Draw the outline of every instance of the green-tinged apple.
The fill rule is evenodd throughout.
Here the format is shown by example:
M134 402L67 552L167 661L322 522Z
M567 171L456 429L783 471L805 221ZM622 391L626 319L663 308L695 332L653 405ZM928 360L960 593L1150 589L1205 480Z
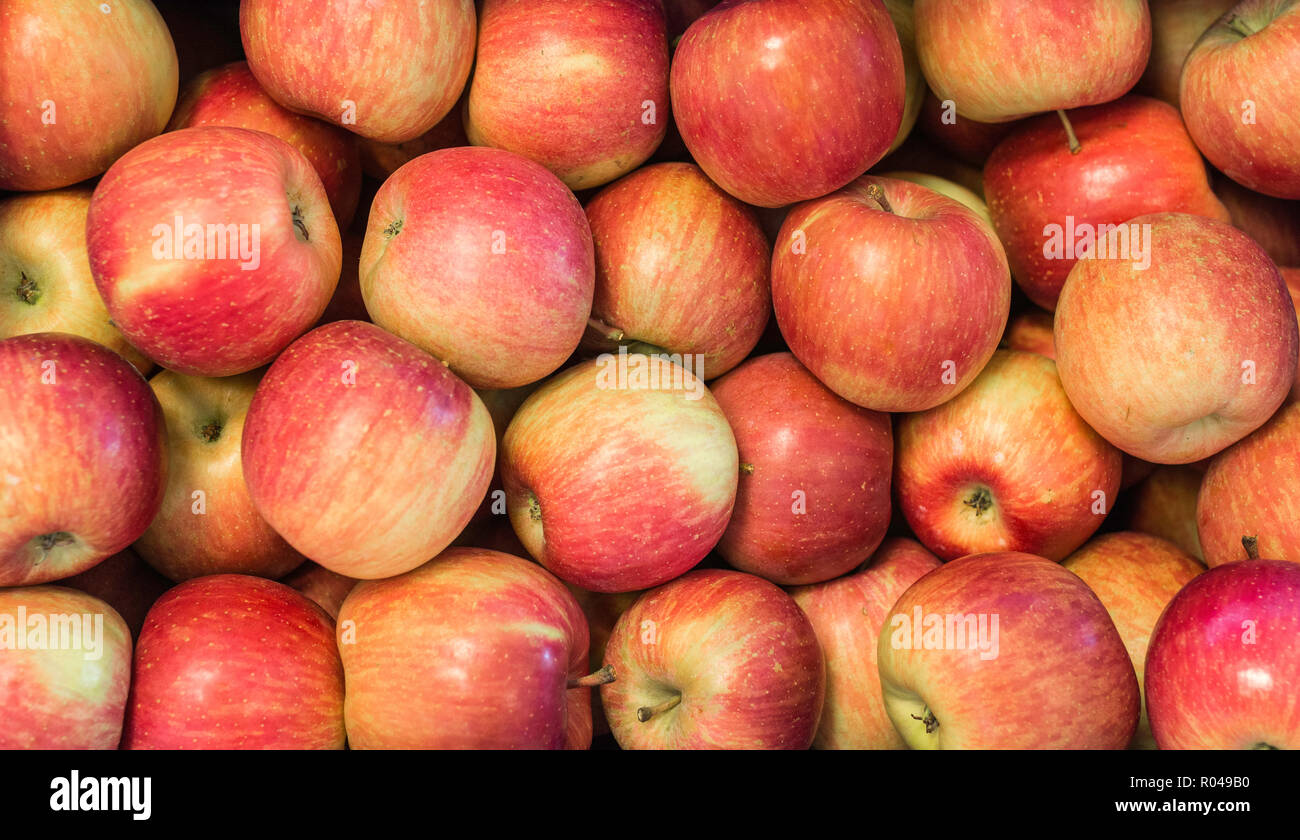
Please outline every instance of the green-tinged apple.
M1277 267L1251 238L1223 222L1176 212L1141 216L1124 223L1132 238L1143 241L1142 254L1130 253L1129 258L1078 260L1063 287L1055 315L1054 338L1060 377L1069 398L1085 421L1113 444L1137 458L1163 464L1191 463L1214 454L1260 427L1281 404L1296 377L1298 334L1296 311Z
M928 88L918 120L918 128L921 134L947 153L972 166L982 167L993 150L1002 139L1019 125L1017 121L989 123L972 120L958 113L956 103L951 100L940 101Z
M469 521L491 479L496 449L491 418L479 397L434 357L372 324L342 320L315 329L285 349L259 383L244 422L241 458L247 489L258 512L293 547L322 566L343 575L363 579L390 577L414 569L447 546Z
M1159 537L1176 545L1184 552L1200 560L1204 559L1197 523L1198 496L1205 473L1192 465L1160 466L1134 488L1129 497L1130 517L1128 527L1133 530Z
M877 655L886 711L908 746L917 749L1122 749L1130 743L1142 708L1138 683L1123 641L1104 605L1080 578L1050 560L1021 552L973 554L948 563L918 580L894 604L880 634Z
M612 593L595 593L566 583L570 591L581 607L587 620L590 637L588 660L594 670L604 662L605 651L609 638L618 619L639 598L640 592ZM593 736L608 735L610 730L601 704L599 686L593 686L591 701Z
M335 289L342 265L339 232L320 180L308 160L286 142L263 132L222 126L200 126L166 133L137 146L116 162L94 190L87 218L87 244L94 281L115 324L135 347L165 367L194 376L228 376L265 365L320 317Z
M360 263L361 290L373 322L434 355L475 388L515 388L542 379L560 366L578 347L591 310L595 271L591 233L581 205L561 181L543 167L517 154L497 149L466 147L430 152L403 166L380 187L370 212Z
M1001 346L1008 349L1036 353L1055 361L1055 352L1053 334L1053 313L1042 310L1036 307L1029 307L1010 318Z
M76 575L58 580L59 585L79 590L106 602L121 616L129 628L133 638L138 637L148 611L161 595L172 586L172 582L158 573L128 547Z
M913 0L883 0L893 24L902 49L905 83L905 102L898 131L887 152L895 151L907 138L915 126L928 91L916 51Z
M794 355L823 383L850 402L879 411L921 411L950 400L971 383L996 349L1009 315L1011 280L1005 254L992 229L973 210L930 189L906 181L866 176L832 195L797 206L786 218L775 244L772 270L773 302L781 332Z
M929 173L909 171L886 171L880 173L880 177L908 181L928 188L940 194L957 201L974 211L992 228L993 222L985 202L980 194L950 179Z
M1177 107L1179 103L1179 86L1183 65L1190 50L1203 33L1236 4L1239 0L1148 0L1152 31L1150 58L1136 89Z
M1300 201L1289 201L1268 196L1249 190L1221 174L1215 173L1213 179L1213 190L1230 212L1233 224L1251 236L1279 266L1300 266Z
M37 333L0 340L0 366L4 384L0 415L0 587L39 584L75 575L126 547L142 534L160 507L166 479L166 435L162 411L148 384L134 367L111 350L87 339L63 333Z
M774 584L741 571L697 570L642 595L619 619L608 641L604 663L615 671L616 680L601 687L601 700L613 735L623 749L808 749L816 735L826 690L825 665L813 625L792 598Z
M280 581L300 592L327 612L331 618L336 618L343 602L359 581L340 575L308 560Z
M789 592L812 624L824 655L826 668L826 696L820 724L812 746L821 749L903 749L906 745L885 711L877 662L877 639L896 600L918 579L942 565L939 559L914 540L895 537L885 541L866 564L854 574L813 585L794 588Z

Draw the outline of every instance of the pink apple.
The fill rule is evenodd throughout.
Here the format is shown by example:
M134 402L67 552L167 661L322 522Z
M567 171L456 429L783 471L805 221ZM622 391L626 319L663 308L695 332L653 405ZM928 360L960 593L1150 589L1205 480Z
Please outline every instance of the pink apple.
M1300 268L1286 267L1280 267L1280 272L1287 286L1297 313L1297 317L1300 318ZM1288 403L1300 402L1300 368L1298 368L1297 377L1287 398Z
M1129 493L1130 520L1129 527L1133 530L1159 537L1173 543L1186 553L1200 560L1204 557L1197 527L1197 505L1204 472L1191 465L1158 467Z
M1150 59L1138 86L1140 91L1177 107L1179 103L1179 83L1184 62L1191 49L1200 36L1236 4L1239 0L1147 0L1150 9L1152 32Z
M281 581L304 595L326 611L332 618L336 618L343 602L359 581L340 575L308 560Z
M148 611L161 595L172 586L172 582L158 573L128 547L76 575L61 579L59 585L82 591L109 604L125 620L133 638L138 637Z
M1245 232L1260 245L1279 266L1300 266L1300 202L1274 198L1247 189L1217 172L1213 181L1213 190L1229 211L1234 225Z

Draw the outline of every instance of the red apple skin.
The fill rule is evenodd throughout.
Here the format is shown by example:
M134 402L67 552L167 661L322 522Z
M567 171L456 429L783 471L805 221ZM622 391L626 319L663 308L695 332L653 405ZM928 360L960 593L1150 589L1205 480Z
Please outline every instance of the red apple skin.
M1280 198L1300 199L1300 114L1296 110L1295 91L1300 85L1300 7L1274 0L1241 0L1201 36L1188 54L1180 80L1180 107L1189 133L1212 164L1235 181L1252 190Z
M1249 190L1217 172L1212 182L1214 191L1228 209L1234 225L1245 232L1260 245L1279 266L1300 266L1300 202L1278 199Z
M579 345L591 309L595 268L590 228L579 202L552 173L530 160L500 149L464 147L429 153L403 166L379 189L369 216L360 264L361 289L367 309L375 323L443 360L472 386L493 389L518 387L541 379L559 367Z
M18 624L20 606L29 618L35 615L80 617L77 625L84 627L84 616L91 615L94 644L101 646L97 657L83 636L77 649L6 649L0 659L0 701L5 711L4 727L0 727L0 750L34 749L43 750L117 749L121 735L131 673L131 633L125 622L109 604L83 592L61 586L35 586L0 590L0 615L20 633L29 632ZM102 628L94 626L102 619Z
M1282 402L1295 379L1298 341L1296 313L1277 268L1257 244L1228 224L1187 214L1162 213L1130 219L1144 234L1150 265L1143 271L1128 260L1092 259L1077 261L1066 282L1056 309L1054 336L1060 378L1072 403L1086 422L1114 445L1143 460L1166 464L1190 463L1214 454L1261 426ZM1253 362L1254 384L1246 384L1247 361Z
M1143 685L1144 663L1151 634L1164 608L1186 584L1204 570L1204 566L1173 544L1153 536L1132 532L1113 532L1096 537L1065 559L1063 566L1081 578L1098 597L1106 608L1129 653L1139 685ZM1144 706L1131 747L1138 749L1154 749L1156 745Z
M1055 361L1055 352L1053 334L1053 314L1034 307L1024 310L1010 319L1002 344L1006 349L1036 353Z
M150 610L136 648L122 747L126 749L340 749L344 748L344 674L330 618L314 603L282 583L245 575L213 575L187 581L168 591Z
M437 0L425 3L364 0L244 0L240 6L240 34L251 70L268 93L285 108L341 126L364 137L388 143L407 142L425 133L441 120L458 100L473 64L477 14L472 0Z
M1077 108L1115 100L1134 87L1147 63L1151 39L1151 22L1146 0L969 0L959 3L948 0L916 0L915 9L918 54L925 77L938 100L953 100L959 113L972 120L988 123L1004 122L1043 111Z
M632 170L649 158L664 138L669 118L669 59L664 11L660 0L484 0L475 67L468 95L465 126L468 139L475 145L504 148L542 164L575 191L605 184Z
M714 182L741 201L763 207L777 207L825 195L848 184L886 154L899 130L905 106L905 74L901 45L890 16L880 0L741 0L722 4L699 18L678 41L672 61L671 86L675 122L691 155Z
M1300 747L1300 657L1300 563L1266 560L1244 560L1208 570L1183 588L1164 611L1151 637L1145 664L1145 688L1152 732L1160 749L1294 749Z
M430 355L371 324L343 320L313 330L282 353L258 385L244 423L241 455L245 482L256 509L285 540L310 559L341 575L363 579L383 578L409 571L444 549L467 524L488 486L496 453L491 418L475 393Z
M753 358L715 383L712 390L735 434L741 466L735 509L717 550L733 567L784 585L809 584L829 580L855 568L881 544L891 517L890 481L893 457L893 435L889 416L853 405L826 388L788 352ZM801 512L796 512L795 492L801 493Z
M40 333L0 340L0 370L5 371L5 398L0 401L0 455L4 480L0 482L0 587L41 584L77 574L126 547L144 531L160 507L166 479L166 440L162 410L144 378L122 357L88 339L61 333Z
M95 189L87 218L87 242L92 272L111 317L131 343L163 366L193 376L224 376L245 372L266 364L319 318L335 289L340 272L341 248L338 230L321 183L308 161L289 144L264 132L221 126L203 126L170 132L137 146L114 164ZM184 225L249 225L245 245L251 245L252 230L260 231L250 261L239 258L167 259L163 243L174 242L177 215Z
M67 189L27 195L16 195L0 201L0 339L31 333L66 332L93 340L120 354L147 376L154 364L128 343L111 321L91 274L86 243L86 220L91 198L90 189Z
M172 582L158 573L128 547L79 574L59 580L59 585L82 591L109 604L127 624L133 638L138 637L148 611L161 595L172 586Z
M229 126L264 131L289 143L307 159L320 178L339 228L347 229L357 208L361 185L360 155L356 136L338 127L293 112L280 105L260 86L245 62L236 62L206 71L188 83L181 95L168 126L169 130L205 125Z
M608 640L618 619L640 596L641 592L615 593L594 593L566 583L568 588L581 607L587 620L590 635L589 660L591 670L598 668L603 661ZM591 701L593 737L610 734L610 729L601 704L599 686L591 688Z
M1075 259L1045 256L1046 225L1065 226L1070 216L1076 225L1119 225L1137 216L1164 211L1189 213L1228 222L1231 216L1211 190L1202 157L1184 128L1176 108L1158 100L1132 95L1116 101L1067 113L1082 148L1072 155L1064 127L1055 113L1029 120L999 144L984 167L984 190L993 222L1006 251L1015 280L1035 304L1052 310Z
M608 327L603 336L588 336L585 346L600 353L614 351L619 342L647 344L670 353L703 354L704 379L714 379L735 367L752 351L764 331L771 311L770 280L771 247L753 210L718 188L694 164L669 162L647 166L606 187L587 204L586 212L595 245L596 283L591 315ZM605 338L612 333L622 335L616 342Z
M1138 682L1122 639L1101 601L1080 578L1050 560L1023 552L973 554L948 563L918 580L894 604L880 634L877 654L885 705L891 719L910 748L919 749L1123 749L1134 735L1141 707ZM997 656L985 660L977 646L937 650L903 646L898 623L911 623L917 607L926 616L986 616L998 618ZM927 734L924 718L934 715L932 731Z
M900 508L922 544L945 560L979 552L1014 551L1033 553L1058 562L1084 542L1100 526L1119 492L1122 454L1086 425L1071 405L1059 381L1054 363L1043 355L999 349L972 385L955 399L929 411L903 416L898 424L895 483Z
M919 578L942 565L940 560L914 540L894 537L885 541L861 570L844 577L790 590L791 596L811 621L824 655L826 667L826 698L813 747L819 749L903 749L907 746L885 712L877 663L877 639L894 603Z
M322 608L332 619L336 619L343 602L359 581L340 575L308 560L280 581L302 594Z
M400 577L362 582L349 594L339 613L339 641L348 687L345 709L349 745L355 749L419 748L424 749L588 749L592 737L589 687L567 688L568 681L588 673L588 626L581 609L571 593L549 573L527 560L490 550L454 548Z
M1152 25L1152 34L1150 58L1137 90L1177 107L1179 103L1179 84L1184 62L1193 45L1205 31L1236 4L1239 0L1148 0Z
M651 588L676 578L695 566L717 543L726 528L735 501L739 466L735 439L722 409L694 375L659 357L629 354L629 370L635 358L659 383L680 376L677 388L620 387L612 366L600 358L572 367L543 384L520 408L507 428L501 451L500 469L511 523L529 554L564 581L596 592L620 592Z
M1297 312L1298 319L1300 319L1300 268L1280 267L1279 270L1287 287ZM1300 367L1298 367L1297 377L1287 398L1287 403L1300 402Z
M947 197L955 200L976 212L991 228L993 224L985 203L979 193L955 181L936 175L923 172L903 171L888 171L878 173L881 177L908 181L926 187Z
M49 3L42 0L7 0L0 12L0 164L0 190L49 191L102 174L120 155L162 131L176 101L178 82L177 54L163 19L149 0L116 0L111 4L83 3Z
M923 135L947 153L972 166L982 168L995 147L1010 133L1019 126L1019 122L984 123L972 120L956 112L955 103L948 109L928 88L918 120L918 128Z
M605 664L614 667L616 681L601 686L601 699L613 735L623 749L808 749L817 731L826 689L825 667L814 627L792 598L772 583L740 571L697 570L643 595L619 618L606 646ZM640 722L637 710L663 702L680 696L680 704Z
M316 326L343 320L371 321L370 316L366 309L359 278L360 257L364 244L364 224L359 231L355 222L353 228L341 235L342 264L339 280L334 292L324 311L318 320Z
M775 244L772 275L774 308L781 332L794 355L821 381L850 402L879 411L921 411L952 399L974 379L996 349L1009 314L1011 283L1006 257L992 230L974 211L927 188L905 181L866 176L831 196L797 206L785 219ZM871 193L881 189L893 212L882 209Z
M1134 530L1162 538L1178 546L1182 551L1202 561L1204 557L1198 532L1197 515L1198 497L1205 473L1192 466L1160 466L1137 485L1129 496L1131 513L1129 527Z

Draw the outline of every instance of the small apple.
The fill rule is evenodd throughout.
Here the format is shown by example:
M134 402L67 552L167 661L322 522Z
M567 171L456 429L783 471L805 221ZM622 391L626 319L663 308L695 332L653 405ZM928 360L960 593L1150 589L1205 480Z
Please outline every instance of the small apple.
M1129 528L1170 541L1188 554L1200 560L1204 559L1197 526L1197 509L1198 497L1205 472L1191 465L1158 467L1134 488L1129 497L1130 513Z

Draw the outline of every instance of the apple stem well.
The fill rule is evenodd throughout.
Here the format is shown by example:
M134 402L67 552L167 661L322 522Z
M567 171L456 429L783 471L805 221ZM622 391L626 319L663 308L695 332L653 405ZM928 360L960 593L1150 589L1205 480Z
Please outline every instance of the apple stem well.
M1258 546L1258 540L1257 536L1242 536L1242 544L1248 559L1257 560L1260 558Z
M616 678L614 669L611 665L606 665L591 674L578 678L570 678L566 686L571 689L581 687L592 687L606 684L614 682Z
M868 185L866 189L867 196L878 204L883 211L890 214L894 213L883 189L878 185L873 183Z
M40 299L40 291L36 283L25 274L20 272L18 285L16 291L18 298L29 305L33 305Z
M210 443L217 441L220 437L223 430L222 425L218 422L213 421L202 426L199 431L199 436L205 441Z
M304 220L301 208L295 204L292 208L292 213L293 223L295 227L300 234L303 241L310 241L309 233Z
M939 727L939 723L936 718L933 712L926 707L924 710L924 715L911 715L912 719L922 722L925 728L926 734L931 734Z
M1081 149L1081 145L1070 121L1064 110L1057 109L1057 113L1065 129L1068 139L1070 154L1077 155Z
M1252 36L1255 32L1239 15L1231 14L1224 21L1224 25L1245 38Z
M963 500L964 504L973 508L976 516L979 517L992 507L993 502L991 494L987 488L983 487L979 487L973 491L971 495Z
M639 722L645 723L652 719L655 715L668 711L677 706L681 701L682 697L680 693L662 702L652 706L647 706L638 708L636 715Z
M69 532L53 532L41 535L35 538L43 552L48 552L57 546L72 544L75 540Z

